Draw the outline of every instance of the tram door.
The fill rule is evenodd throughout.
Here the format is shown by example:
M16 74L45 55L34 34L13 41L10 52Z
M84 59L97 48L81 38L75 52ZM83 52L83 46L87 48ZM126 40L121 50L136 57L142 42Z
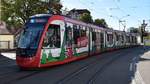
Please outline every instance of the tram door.
M48 30L47 30L45 35L44 38L43 42L41 55L42 55L41 59L41 63L44 64L48 62L57 61L57 57L58 59L60 57L61 47L61 39L60 35L61 37L60 32L61 34L60 30L60 26L59 25L55 25L51 24L50 26L49 24Z

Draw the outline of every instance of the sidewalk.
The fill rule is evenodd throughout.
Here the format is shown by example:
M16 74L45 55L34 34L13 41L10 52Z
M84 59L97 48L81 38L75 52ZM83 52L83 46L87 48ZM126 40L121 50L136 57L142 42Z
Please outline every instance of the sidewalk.
M0 50L0 55L7 57L7 58L15 60L16 58L16 53L15 49L11 49L9 50Z
M135 73L134 82L133 84L150 84L150 50L148 51L147 51L142 55L141 56L139 59L139 62L137 64L137 69Z
M1 53L1 55L2 55L10 59L11 59L15 60L16 58L16 53L10 53L4 52L6 53Z

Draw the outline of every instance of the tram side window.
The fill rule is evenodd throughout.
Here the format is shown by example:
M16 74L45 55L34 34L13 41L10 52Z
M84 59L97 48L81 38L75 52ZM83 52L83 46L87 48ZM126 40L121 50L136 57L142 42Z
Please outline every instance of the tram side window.
M126 35L126 43L128 43L128 37Z
M131 37L127 36L126 35L127 43L130 43L130 38Z
M100 37L101 45L103 45L104 41L104 34L102 33L100 33Z
M137 38L135 36L135 43L137 43Z
M130 36L128 36L129 40L128 42L130 43L131 41Z
M86 35L86 30L80 30L81 32L81 37L85 37Z
M100 36L100 32L96 32L96 45L99 46L100 46L101 42L100 44L100 38L101 40Z
M136 37L134 35L134 43L136 43Z
M94 41L95 43L96 39L96 32L92 32L92 41Z
M70 47L72 44L72 29L69 25L66 29L66 39L67 47Z
M134 36L132 36L132 43L134 43Z
M110 39L109 37L109 34L107 34L107 39L108 43Z
M131 36L131 43L133 43L133 36Z
M94 47L96 44L96 32L94 30L92 33L92 41Z
M80 30L76 28L78 27L75 25L73 25L73 34L74 44L77 45L77 40L80 36Z
M110 44L114 43L113 42L113 35L111 34L107 34L107 40L109 43Z
M121 40L123 44L124 40L124 36L122 35L121 35L122 40Z
M82 47L86 47L87 45L87 40L88 42L86 34L86 29L82 29L81 27L79 28L78 29L76 25L74 25L73 30L73 36L75 47L79 47L77 48Z
M133 36L131 36L131 43L133 43Z
M119 41L119 35L115 34L116 36L116 41Z
M58 25L53 25L51 24L48 29L48 31L47 31L45 36L44 39L43 43L43 47L50 48L60 48L61 41L60 36L60 26Z

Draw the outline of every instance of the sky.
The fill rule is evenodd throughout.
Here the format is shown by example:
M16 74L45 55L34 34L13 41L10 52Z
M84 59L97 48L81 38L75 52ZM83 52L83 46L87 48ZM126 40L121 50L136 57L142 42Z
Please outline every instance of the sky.
M106 21L109 27L113 27L111 28L118 30L123 30L123 25L120 24L120 29L119 26L119 20L126 21L121 23L125 25L126 25L126 29L130 28L131 27L139 27L143 20L145 20L148 25L149 26L150 26L150 0L61 0L61 2L63 5L64 6L63 9L68 8L66 9L70 10L74 8L79 9L88 9L91 13L91 14L94 19L99 18L104 18ZM150 28L150 27L146 27L148 28L146 29Z

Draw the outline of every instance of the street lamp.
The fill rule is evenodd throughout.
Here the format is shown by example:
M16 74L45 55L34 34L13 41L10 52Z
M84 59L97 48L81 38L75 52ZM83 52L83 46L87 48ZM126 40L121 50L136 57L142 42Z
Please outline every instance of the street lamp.
M124 27L123 31L124 30L125 31L126 24L125 23L127 21L123 20L122 19L131 15L128 15L130 14L123 16L120 18L119 17L110 15L110 17L112 17L118 19L119 27L119 31L120 29L120 25L121 23ZM122 23L123 21L124 23L124 24Z

